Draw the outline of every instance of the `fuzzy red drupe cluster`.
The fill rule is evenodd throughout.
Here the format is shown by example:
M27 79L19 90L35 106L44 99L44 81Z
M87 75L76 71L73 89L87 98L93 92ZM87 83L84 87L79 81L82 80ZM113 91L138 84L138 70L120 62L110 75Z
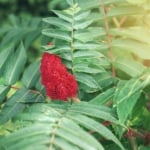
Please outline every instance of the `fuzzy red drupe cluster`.
M74 76L70 73L67 70L65 66L66 65L63 65L59 56L53 54L47 53L45 52L42 57L40 69L41 75L41 81L44 86L46 90L47 95L51 98L53 99L57 99L67 101L69 97L70 98L76 97L77 95L78 86Z

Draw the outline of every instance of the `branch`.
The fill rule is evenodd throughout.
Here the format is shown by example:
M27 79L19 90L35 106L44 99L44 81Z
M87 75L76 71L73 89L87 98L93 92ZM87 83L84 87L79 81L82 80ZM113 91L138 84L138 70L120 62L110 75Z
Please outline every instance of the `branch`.
M29 91L33 92L31 93L42 95L39 91L29 89ZM15 90L19 90L21 88L16 86L11 86L11 88Z
M105 27L107 40L109 51L109 55L111 62L112 64L114 60L112 49L112 44L111 35L109 33L109 26L107 16L105 10L105 8L103 0L100 0L101 4L101 11L103 16ZM113 63L112 66L112 76L115 77L116 75L115 68L113 67Z

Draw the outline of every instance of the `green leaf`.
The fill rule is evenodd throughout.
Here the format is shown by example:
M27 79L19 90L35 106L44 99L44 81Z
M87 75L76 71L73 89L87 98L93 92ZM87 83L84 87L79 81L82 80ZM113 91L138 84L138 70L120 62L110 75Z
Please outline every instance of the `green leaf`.
M2 102L6 96L10 89L10 87L5 85L1 85L0 83L0 102Z
M75 3L69 8L64 10L64 12L71 16L72 16L72 21L75 20L73 19L75 14L76 14L81 10L80 7L79 8L77 3Z
M107 12L107 17L111 19L113 17L125 16L130 15L138 15L138 14L140 15L144 15L144 11L145 13L144 9L136 6L132 6L128 5L129 6L125 5L120 6L122 5L118 6L120 7L115 7L111 9L111 10ZM91 20L92 19L94 21L103 21L104 18L102 14L98 13L91 13L88 18ZM124 1L120 0L118 3L120 2L121 3ZM113 1L113 0L109 0L112 1ZM114 0L115 1L117 0Z
M52 37L58 39L59 39L70 42L71 41L71 37L70 37L69 33L66 32L66 31L55 29L56 30L52 29L44 29L42 32L42 34L48 36L48 37Z
M76 78L77 81L82 83L86 85L91 88L100 89L99 85L98 84L95 79L91 76L87 74L79 73L77 73L75 74Z
M108 59L106 57L102 58L103 57L99 58L93 58L95 57L91 58L88 58L86 59L87 63L91 66L95 66L104 71L104 69L110 69L110 63ZM83 62L82 60L81 64ZM80 63L80 60L79 61Z
M139 41L130 40L122 39L124 40L120 39L116 39L118 40L114 40L112 45L114 49L115 48L118 48L122 50L126 50L134 53L140 57L140 58L145 59L150 59L150 52L149 48L150 50L150 45L148 45L143 43L137 42Z
M10 46L5 47L1 50L0 51L0 73L3 72L3 68L7 61L10 56L11 55L14 48L13 49L13 45L8 45Z
M71 113L73 112L77 114L77 113L89 116L89 117L93 117L103 119L114 123L118 123L119 122L115 119L117 118L114 118L112 114L113 112L111 110L104 106L98 106L94 104L88 103L86 103L82 102L82 103L74 105L72 105L68 113L71 112Z
M54 13L60 18L66 21L71 23L73 19L72 20L72 16L69 15L63 11L53 10Z
M113 16L117 17L118 16L122 16L127 15L125 16L130 15L136 15L140 14L138 15L144 14L144 10L142 8L134 6L121 6L123 7L119 6L121 7L116 7L112 9L109 11L108 12L107 16L109 17L113 17Z
M67 45L63 46L57 47L52 46L54 47L45 46L41 46L44 48L44 52L45 50L50 51L50 53L56 54L60 54L66 52L70 52L71 50L72 49L68 46Z
M24 38L24 43L25 49L29 49L29 48L34 41L39 37L41 36L41 33L42 27L38 27L37 25L37 28L33 29L30 31L26 32L25 39Z
M140 41L145 43L150 44L149 36L150 38L150 32L147 28L143 28L143 27L138 26L136 27L131 27L119 29L111 29L110 32L111 34L116 35L122 36L128 38L132 38L132 39Z
M98 105L100 106L90 103L85 102L81 102L77 104L72 104L69 109L67 113L67 115L68 117L73 114L81 114L86 115L92 117L98 118L100 119L104 119L111 122L115 123L119 123L118 122L114 116L113 115L113 111L110 109L104 106ZM59 104L51 104L51 108L52 107L59 111L60 109L64 109L65 112L66 108L67 107L59 106L57 105Z
M98 58L92 57L92 56L90 57L82 57L74 58L73 63L73 67L71 68L77 70L77 72L93 73L95 74L97 73L101 73L106 72L104 66L105 68L103 61L102 62L100 57Z
M143 146L141 146L140 145L139 150L149 150L150 148L150 146L145 146L147 147Z
M27 31L26 30L22 30L22 28L12 28L12 30L8 31L7 34L6 33L2 41L2 46L7 45L7 44L12 42L12 40L15 45L19 43L20 42L22 41L20 40L21 38L22 40L25 35ZM15 37L17 38L14 38Z
M69 53L65 52L67 53L62 53L61 55L61 59L62 58L66 60L72 61L72 57L70 51Z
M143 89L149 85L150 85L150 70L146 70L148 71L146 72L145 73L140 79L143 81L142 84Z
M90 101L90 103L95 104L104 104L112 99L114 95L115 89L113 88L111 88L101 93L95 97Z
M45 94L45 89L41 82L41 78L40 77L36 84L36 89L42 93L43 93L43 90ZM44 93L43 95L45 95Z
M102 72L101 74L97 75L95 76L97 77L95 77L97 81L102 88L107 88L114 84L114 82L115 80L109 72Z
M72 29L71 24L68 23L63 20L60 19L56 17L47 17L49 18L44 18L43 21L51 25L54 25L62 29L67 29L65 30L71 31Z
M25 105L22 103L18 102L19 100L24 98L26 95L26 91L27 90L23 89L18 91L10 98L9 98L5 105L0 113L0 119L1 117L0 122L0 124L2 124L6 122L10 119L15 116L25 108Z
M120 122L124 124L127 119L127 118L132 111L134 106L136 103L141 94L142 89L142 85L140 81L138 80L140 79L132 79L128 81L120 81L116 89L115 94L113 99L116 107L117 107L117 112L119 119Z
M98 5L100 5L100 1L98 0L91 0L93 1L89 0L81 0L83 1L79 0L75 0L79 5L82 9L88 9L97 7L101 7ZM120 3L124 1L122 0L106 0L108 1L103 1L105 5L106 4L117 3Z
M79 145L77 146L84 150L90 149L97 150L95 148L91 146L88 142L85 141L85 139L81 138L81 135L78 135L76 131L75 134L75 135L71 132L72 133L68 132L64 131L66 130L59 129L58 135L68 141L76 145ZM103 148L102 150L104 150Z
M65 148L66 150L70 148L77 149L81 149L104 150L104 149L100 142L92 135L88 132L85 128L95 131L99 134L108 139L113 141L124 150L121 144L115 136L111 132L111 131L104 126L100 124L100 122L94 120L92 117L103 118L116 122L116 119L112 115L110 109L104 106L99 106L90 104L86 102L82 102L77 104L73 104L60 102L62 104L57 103L37 104L30 107L23 113L19 115L16 119L21 119L20 125L20 129L19 129L2 139L0 139L0 143L1 147L5 147L8 150L13 150L20 149L21 146L23 150L29 150L34 147L42 146L48 149L54 148ZM86 116L90 116L90 118Z
M91 146L91 149L102 149L102 150L104 149L102 145L97 141L89 134L80 128L78 124L71 120L66 118L65 117L62 121L61 126L61 130L62 128L61 132L65 132L68 134L66 135L67 134L62 135L66 137L63 138L67 138L66 139L74 144L80 146L78 147L82 147L82 149L90 148ZM82 144L77 140L80 139L80 141L83 141L83 144ZM60 131L59 133L60 129L58 132L58 135L60 135ZM79 132L76 132L77 131ZM85 138L86 137L88 138Z
M78 51L74 52L74 53L73 57L76 58L81 57L79 58L86 57L103 57L105 56L101 53L97 51L91 51L85 50L87 51Z
M73 116L72 119L76 121L81 125L82 125L88 129L95 131L106 138L107 139L111 140L117 144L121 149L121 150L125 150L121 143L120 142L113 134L113 133L104 126L98 122L88 117L81 115L75 115L77 116Z
M26 62L26 56L27 58L25 50L22 44L18 47L18 48L15 54L11 56L11 57L8 61L4 71L4 78L7 83L8 84L10 85L15 83L19 78L19 77L22 72L24 66Z
M10 89L10 87L5 85L0 85L0 103L3 101Z
M136 4L140 5L145 3L147 1L145 0L125 0L128 2L132 4Z
M78 72L89 73L94 74L99 73L104 71L102 70L101 70L98 68L89 67L87 64L82 64L84 63L80 64L75 64L73 67L74 72Z
M142 74L145 69L145 67L141 64L133 60L128 58L129 59L120 57L116 59L114 63L115 68L116 68L124 72L130 76L133 77L135 77Z
M75 14L75 18L74 16L75 21L79 21L84 19L83 18L89 17L87 16L89 15L91 11L89 10L87 11L80 12L82 11L78 12L80 13Z
M106 49L108 46L102 43L93 43L95 42L89 43L91 42L87 43L84 43L74 42L74 45L76 49L78 49L83 50L81 49L86 50L95 50Z
M35 145L34 148L37 150L47 150L47 147L44 145L43 144L44 143L43 140L45 140L45 144L47 142L48 144L48 136L46 139L44 136L40 136L42 137L39 137L35 139L34 137L29 137L31 138L30 141L29 140L27 145L26 142L23 138L22 141L18 142L20 143L18 144L17 145L12 143L12 145L7 146L7 149L10 150L14 150L22 148L20 149L25 150L33 150L33 146L31 146L31 141L33 144L37 142L42 145L37 145L39 146ZM15 142L17 142L16 140Z
M93 41L94 40L98 40L107 33L105 32L104 28L101 28L91 27L86 30L75 31L74 38L81 41L85 43L86 42Z
M74 2L73 0L66 0L69 5L71 6L75 3Z
M17 115L24 110L26 102L27 103L38 102L42 102L44 99L44 97L38 93L32 93L32 91L24 88L23 88L19 90L12 96L11 96L5 104L1 112L0 113L0 124L7 122L8 120L13 118Z
M80 150L80 148L79 148L75 145L71 143L70 143L67 141L59 137L56 137L55 140L55 145L60 148L66 150Z
M120 150L120 148L116 145L112 143L111 145L110 143L105 146L105 150ZM131 146L128 146L128 150L129 148L132 149Z
M35 87L36 84L39 77L39 65L40 65L39 61L35 61L37 62L32 63L25 71L23 75L22 80L23 84L27 87L25 88L30 88Z
M16 45L22 41L24 41L24 45L27 50L31 44L40 34L42 28L40 22L41 24L41 18L33 18L29 19L28 17L22 18L12 15L10 15L8 19L10 20L8 20L11 24L8 28L8 29L3 37L3 39L1 43L1 46L8 45L10 43L12 43Z
M5 24L5 25L2 26L0 30L0 36L4 35L6 33L11 30L11 27Z
M74 28L77 30L87 28L91 23L92 25L93 20L82 20L84 21L79 21L75 22Z
M2 145L9 150L9 149L11 150L20 149L21 146L21 149L26 150L31 149L31 144L33 150L33 146L34 144L36 148L36 144L34 143L39 143L39 146L46 144L48 144L49 140L48 140L49 138L48 133L50 133L50 129L52 128L44 126L37 124L32 126L31 127L25 128L22 129L17 132L15 132L9 136L5 138L0 141L1 144L0 145ZM29 138L31 139L28 142L28 144L26 144L26 140L24 139L28 139ZM18 144L13 144L13 143L17 143ZM16 142L18 141L20 140L20 142ZM10 148L11 147L13 148Z

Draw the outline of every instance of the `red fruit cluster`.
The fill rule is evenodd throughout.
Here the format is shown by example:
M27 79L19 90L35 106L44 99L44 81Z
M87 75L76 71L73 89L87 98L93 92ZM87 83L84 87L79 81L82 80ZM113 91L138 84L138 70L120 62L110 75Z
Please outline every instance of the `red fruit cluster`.
M49 97L53 99L57 99L67 101L68 99L69 98L76 97L77 93L78 86L74 76L68 72L66 68L62 63L60 57L56 55L47 53L44 53L42 57L40 69L41 75L41 81L44 86L45 86L46 92Z

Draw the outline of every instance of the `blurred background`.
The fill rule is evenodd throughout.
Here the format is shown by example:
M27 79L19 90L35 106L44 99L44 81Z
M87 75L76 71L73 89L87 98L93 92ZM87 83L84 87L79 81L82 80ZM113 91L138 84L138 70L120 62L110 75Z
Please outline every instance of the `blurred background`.
M13 14L19 16L39 16L37 17L49 16L51 14L50 10L53 9L61 9L66 7L66 3L65 0L0 0L0 17L1 23L9 16L7 15Z
M51 10L56 9L60 10L66 8L67 4L65 0L0 0L0 48L2 49L6 46L12 43L16 46L21 42L23 42L28 54L28 61L29 63L40 57L41 53L41 41L44 41L43 36L42 38L41 32L44 26L42 20L42 18L55 15L53 14ZM47 42L47 38L46 40L45 44Z

